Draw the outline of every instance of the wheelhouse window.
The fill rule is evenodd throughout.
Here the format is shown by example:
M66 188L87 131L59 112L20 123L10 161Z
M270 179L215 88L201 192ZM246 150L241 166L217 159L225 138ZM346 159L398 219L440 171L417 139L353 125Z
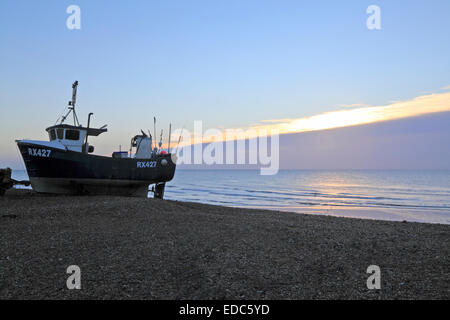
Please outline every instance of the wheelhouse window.
M57 131L57 138L60 139L64 139L64 129L59 129L55 130Z
M66 130L66 134L65 136L67 140L79 140L80 136L80 132L77 130Z
M51 130L50 129L49 134L50 141L52 141L56 139L56 135L55 130Z

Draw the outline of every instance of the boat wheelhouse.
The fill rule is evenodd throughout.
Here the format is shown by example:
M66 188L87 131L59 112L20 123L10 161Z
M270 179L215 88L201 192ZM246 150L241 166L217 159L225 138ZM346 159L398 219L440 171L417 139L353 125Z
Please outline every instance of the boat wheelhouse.
M97 136L102 133L107 132L107 128L91 128L79 126L75 126L64 124L60 124L49 127L45 130L48 132L50 142L55 141L65 146L68 150L87 153L91 153L94 152L94 147L88 144L88 136Z

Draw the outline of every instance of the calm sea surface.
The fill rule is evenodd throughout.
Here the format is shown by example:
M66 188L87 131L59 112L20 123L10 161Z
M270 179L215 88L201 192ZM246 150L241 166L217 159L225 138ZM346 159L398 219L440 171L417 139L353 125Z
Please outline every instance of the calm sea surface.
M450 171L379 171L375 170L355 171L310 171L292 170L281 171L275 176L261 176L258 171L248 170L177 170L174 179L166 185L165 199L196 202L237 207L256 208L304 213L388 220L402 220L450 224ZM18 179L28 179L25 171L14 171L12 176Z

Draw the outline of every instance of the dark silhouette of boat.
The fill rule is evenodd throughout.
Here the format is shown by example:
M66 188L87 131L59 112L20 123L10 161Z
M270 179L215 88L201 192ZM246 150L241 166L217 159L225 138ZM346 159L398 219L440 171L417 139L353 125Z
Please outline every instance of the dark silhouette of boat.
M73 91L72 99L69 103L69 110L59 123L46 129L49 135L49 141L27 140L16 140L25 164L32 188L36 191L42 193L69 194L105 194L148 197L149 185L154 184L153 190L155 198L163 198L165 183L173 178L176 166L175 157L170 154L170 132L169 136L169 147L167 152L161 148L161 140L158 147L153 141L151 134L147 135L141 129L141 134L132 138L129 152L125 151L114 152L111 157L94 155L94 147L88 143L88 138L107 132L106 125L100 128L90 128L90 119L93 113L89 114L87 127L80 126L75 110L78 81L72 85ZM63 124L70 113L73 114L74 125Z

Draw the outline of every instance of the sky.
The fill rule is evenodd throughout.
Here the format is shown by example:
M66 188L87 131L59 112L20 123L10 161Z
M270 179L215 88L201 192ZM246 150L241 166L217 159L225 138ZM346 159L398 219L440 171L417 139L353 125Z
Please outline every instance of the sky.
M0 5L0 151L0 162L17 168L19 156L13 139L47 139L45 128L53 124L64 110L71 95L71 83L79 80L77 108L81 122L85 125L88 112L94 112L93 125L100 126L107 123L109 132L95 139L96 151L107 154L120 145L128 146L130 138L142 129L152 129L154 115L158 118L159 128L167 129L170 121L174 128L192 128L195 120L202 120L204 128L244 128L275 126L284 133L303 132L427 115L432 112L450 111L450 42L448 36L450 29L450 4L449 0L417 1L298 1L84 1L41 1L1 0ZM81 29L70 30L66 27L67 7L74 4L81 8ZM381 10L381 30L368 30L366 8L376 4Z
M363 170L367 169L384 170L450 170L450 112L443 112L374 123L363 125L308 132L287 134L280 137L280 166L285 169L302 169ZM294 144L296 148L292 148Z
M450 111L423 115L370 123L361 125L340 127L323 130L316 130L283 134L279 136L279 167L283 169L324 170L450 170ZM246 165L226 164L227 154L226 143L223 147L223 164L215 164L211 166L199 165L194 164L193 148L191 147L189 164L176 164L179 169L259 169L270 165L248 165L249 143L245 142ZM269 144L268 148L271 162L275 160ZM210 144L204 143L203 150Z

